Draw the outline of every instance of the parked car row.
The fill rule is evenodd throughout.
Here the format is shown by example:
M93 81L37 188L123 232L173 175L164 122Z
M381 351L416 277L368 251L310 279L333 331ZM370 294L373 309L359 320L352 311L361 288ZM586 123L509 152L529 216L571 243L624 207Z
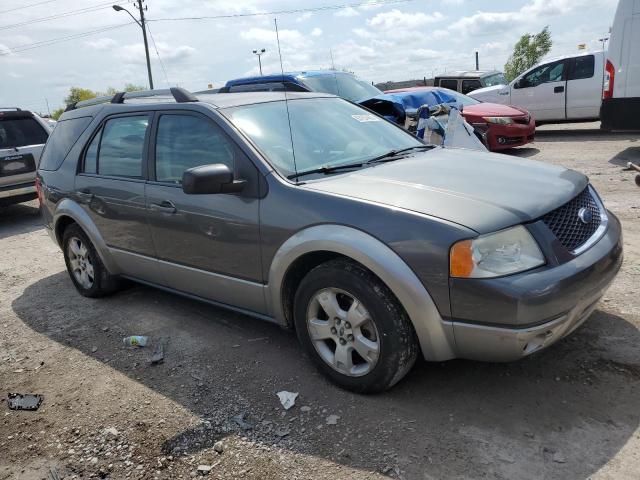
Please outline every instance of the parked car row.
M591 313L619 270L622 259L621 228L615 216L607 211L585 175L564 168L486 152L435 147L359 105L331 95L309 92L254 92L197 95L176 89L117 95L75 104L62 115L42 154L37 181L42 216L49 236L61 247L72 283L81 295L98 298L116 291L123 277L267 320L295 331L304 351L331 381L355 392L378 392L392 387L412 368L419 355L434 362L457 358L496 361L516 360L542 350L575 331Z

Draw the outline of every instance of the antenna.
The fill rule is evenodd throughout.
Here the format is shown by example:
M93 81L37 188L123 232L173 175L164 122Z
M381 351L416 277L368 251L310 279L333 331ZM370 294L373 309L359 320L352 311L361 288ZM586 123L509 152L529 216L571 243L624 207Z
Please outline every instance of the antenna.
M276 18L274 18L274 22L277 40L279 58L281 69L282 80L284 93L285 103L287 113L287 117L290 135L294 168L296 176L296 182L298 179L297 174L298 174L295 155L295 151L292 131L290 114L288 105L287 88L285 82L283 64L280 44L278 27Z

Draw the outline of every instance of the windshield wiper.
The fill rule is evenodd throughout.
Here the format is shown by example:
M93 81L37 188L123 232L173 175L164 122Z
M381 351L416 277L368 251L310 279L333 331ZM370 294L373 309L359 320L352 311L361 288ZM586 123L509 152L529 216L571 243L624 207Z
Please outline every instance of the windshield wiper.
M418 145L406 148L398 150L392 150L384 154L375 157L364 163L369 164L395 160L400 155L409 151L417 149L431 149L435 147L432 145Z
M293 174L287 176L288 179L292 179L313 174L320 173L327 174L342 170L350 169L354 169L363 167L366 164L361 162L357 163L348 164L333 166L325 166L314 169L308 170Z

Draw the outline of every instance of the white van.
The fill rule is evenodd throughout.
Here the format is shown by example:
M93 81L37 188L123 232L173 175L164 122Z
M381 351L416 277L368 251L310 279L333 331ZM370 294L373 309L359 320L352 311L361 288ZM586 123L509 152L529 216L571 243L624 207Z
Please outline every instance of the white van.
M620 0L616 13L610 37L609 50L607 56L601 113L601 128L609 130L640 130L640 0Z
M542 62L523 73L507 85L501 85L475 90L468 95L480 101L516 106L528 110L537 122L588 121L598 120L600 112L604 62L604 52L584 52L579 54L565 56Z

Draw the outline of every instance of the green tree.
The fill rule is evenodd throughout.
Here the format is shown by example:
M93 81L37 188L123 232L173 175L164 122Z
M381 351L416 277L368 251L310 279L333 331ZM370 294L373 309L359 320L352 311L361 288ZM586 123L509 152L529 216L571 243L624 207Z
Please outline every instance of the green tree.
M536 64L551 50L552 44L551 34L547 25L542 31L535 35L527 34L523 35L515 45L513 54L510 56L504 67L505 77L509 82L525 71Z
M105 95L113 95L118 92L123 90L129 92L145 90L146 88L143 86L130 83L126 83L123 89L117 89L113 87L108 87L104 93L99 92L88 89L77 87L71 87L69 93L64 100L66 105L73 104L82 101ZM65 109L64 107L52 111L51 117L56 120L61 116Z

